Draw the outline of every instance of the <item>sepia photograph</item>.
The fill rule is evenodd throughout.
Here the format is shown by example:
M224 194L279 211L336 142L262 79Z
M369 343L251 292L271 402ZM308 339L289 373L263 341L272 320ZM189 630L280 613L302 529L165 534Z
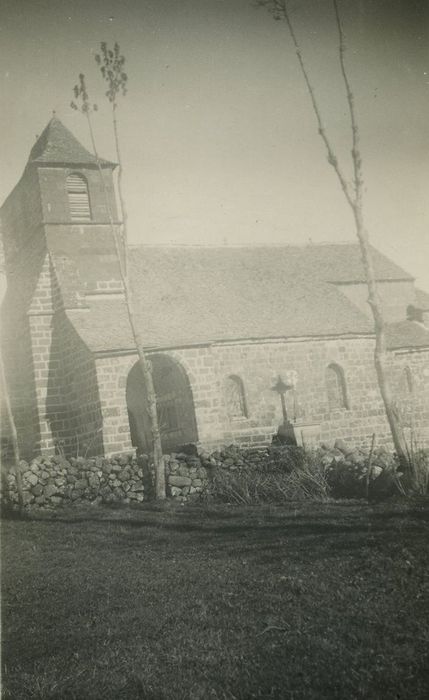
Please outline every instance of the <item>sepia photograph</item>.
M0 253L1 615L1 698L9 700L426 700L429 692L429 0L1 0L0 11L1 96Z

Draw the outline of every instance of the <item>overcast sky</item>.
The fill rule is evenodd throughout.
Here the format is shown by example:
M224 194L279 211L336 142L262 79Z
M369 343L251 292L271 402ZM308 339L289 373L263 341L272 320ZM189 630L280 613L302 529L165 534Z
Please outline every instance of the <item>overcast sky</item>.
M100 108L95 121L99 150L105 158L114 156L108 109L93 57L102 41L119 42L128 62L129 92L121 104L120 121L131 242L153 243L276 244L354 240L353 221L323 149L285 24L274 21L264 9L255 7L251 0L84 0L2 0L0 21L3 82L0 127L2 162L0 198L4 199L19 179L34 140L49 120L53 110L87 147L88 137L83 117L71 110L72 88L80 71L86 73L90 90ZM367 226L374 245L417 277L420 285L429 291L429 2L425 0L339 0L348 44L347 62L356 97L366 189L365 206ZM330 0L292 1L293 16L328 129L349 174L350 133L344 91L338 67L336 32Z

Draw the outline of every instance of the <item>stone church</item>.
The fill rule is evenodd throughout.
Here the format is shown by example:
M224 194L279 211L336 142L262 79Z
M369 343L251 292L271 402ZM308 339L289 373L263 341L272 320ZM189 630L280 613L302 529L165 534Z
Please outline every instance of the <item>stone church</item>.
M137 321L152 363L164 451L169 452L191 442L207 448L232 443L257 446L269 443L287 411L299 442L333 441L338 436L355 444L368 442L375 431L379 442L390 440L373 365L374 335L359 249L354 243L297 247L179 247L129 246L130 278L134 290ZM126 309L112 230L96 160L57 119L53 118L33 147L21 179L1 208L2 239L8 286L2 309L2 347L22 457L64 450L67 455L106 454L148 448L149 438L144 391ZM413 277L374 249L374 265L388 326L390 369L397 407L407 425L422 440L426 439L429 416L429 296L415 288ZM115 199L113 162L101 161L116 231L120 226Z

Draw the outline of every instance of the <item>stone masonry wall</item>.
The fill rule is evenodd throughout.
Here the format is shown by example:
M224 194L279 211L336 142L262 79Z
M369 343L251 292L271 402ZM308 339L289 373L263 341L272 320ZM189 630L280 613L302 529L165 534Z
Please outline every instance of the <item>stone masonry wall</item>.
M338 437L352 444L369 444L375 431L379 443L390 444L390 435L379 391L374 367L372 338L350 338L352 339L260 342L247 342L178 349L164 352L183 366L188 376L193 396L200 446L210 449L226 444L233 443L243 446L260 446L269 444L282 419L279 397L271 389L279 375L285 376L288 371L295 370L298 377L295 402L291 393L287 397L288 410L291 417L296 408L298 433L308 425L316 425L318 440L333 443ZM126 384L128 373L138 358L134 355L125 355L120 357L98 358L96 362L103 419L104 450L106 454L130 449L128 417L126 403ZM391 373L394 390L399 402L403 404L402 371L408 365L415 379L413 402L414 425L422 429L429 424L429 352L391 354ZM343 369L347 389L348 407L330 411L325 382L325 370L330 363L336 363ZM225 380L230 375L237 375L243 380L248 416L232 420L228 417L224 387Z
M97 169L86 168L84 174L88 181L92 216L98 227L85 229L71 225L66 183L70 168L30 166L1 209L2 235L8 282L6 297L2 310L2 346L5 360L6 376L18 433L21 455L28 460L37 453L54 454L58 442L68 453L87 451L90 442L90 453L102 453L102 420L94 358L79 338L64 314L64 302L50 254L54 249L58 256L57 262L69 271L69 277L61 270L61 274L76 281L76 261L68 258L84 243L85 253L79 274L90 273L89 288L98 289L97 252L105 249L105 277L110 280L117 266L109 229L99 225L107 220L104 194ZM112 174L110 168L104 173L116 218ZM79 289L64 300L74 305ZM123 441L120 447L130 447L130 442ZM91 244L96 256L90 255Z
M96 358L96 368L103 427L102 435L103 441L103 451L107 455L132 449L126 398L126 385L128 373L137 361L137 355L123 355L114 357L102 357Z
M70 222L69 204L68 200L66 182L68 175L78 173L84 176L88 185L91 213L91 219L97 223L109 221L106 209L105 197L99 172L96 167L45 167L38 168L38 175L44 221L51 224ZM114 193L112 172L110 168L103 168L103 177L108 193L113 219L117 219L116 203Z
M279 375L285 377L288 371L295 370L298 378L294 402L292 393L287 395L288 411L291 418L295 408L298 425L314 424L320 426L319 441L333 442L339 437L353 444L368 444L376 431L378 442L390 443L390 434L378 387L373 358L374 339L370 338L352 338L348 339L310 340L295 342L277 341L222 344L202 348L177 350L171 353L185 368L189 376L194 397L200 443L207 448L232 442L242 445L266 445L282 420L280 399L271 389ZM429 352L391 355L391 375L395 394L400 402L402 398L398 372L404 364L409 365L415 378L414 409L416 425L428 424L429 400L428 382L429 364ZM325 381L325 371L330 363L337 363L343 370L347 389L348 407L330 411ZM238 375L243 382L248 416L231 420L228 416L223 382L230 375Z
M6 267L6 273L10 271L12 265L16 265L17 257L30 240L34 240L34 235L39 231L43 217L38 176L35 168L27 168L21 179L4 203L1 208L2 236Z
M64 312L58 310L53 321L53 338L51 348L51 380L48 386L48 394L46 402L46 410L54 444L68 455L93 455L102 454L102 418L94 357L78 335ZM58 356L56 373L52 366Z
M144 501L144 476L145 464L144 460L137 460L131 455L125 455L114 458L101 458L88 459L83 457L66 459L60 456L40 457L29 462L21 461L21 469L24 492L24 502L26 507L56 507L85 502L87 503L140 502ZM4 499L15 505L18 501L15 475L11 470L4 478Z
M406 435L410 443L412 431L416 446L429 447L429 350L417 352L404 352L399 351L392 353L390 371L393 385L395 389L396 407L406 428Z
M8 277L8 286L2 310L2 345L7 381L19 439L23 456L29 456L43 449L46 436L43 421L43 403L46 397L46 387L51 336L52 302L52 293L50 281L50 263L46 251L44 237L37 232L32 238L24 241L24 250L19 259L9 260L7 269Z

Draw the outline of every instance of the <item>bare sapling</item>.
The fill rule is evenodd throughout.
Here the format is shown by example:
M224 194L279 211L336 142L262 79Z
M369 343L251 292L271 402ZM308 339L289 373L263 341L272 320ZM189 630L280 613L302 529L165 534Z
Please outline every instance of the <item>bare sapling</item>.
M122 233L115 224L111 204L103 172L102 164L97 150L92 121L92 114L98 107L90 102L84 74L79 74L79 83L74 86L74 94L75 100L70 104L74 109L78 109L86 117L93 151L100 177L106 210L117 256L120 275L123 287L128 318L140 364L144 384L152 441L152 456L155 474L155 493L157 500L166 498L165 469L157 411L156 396L153 379L152 365L144 350L143 338L138 328L135 316L132 287L129 280L128 250L126 236L126 220L123 225ZM124 93L127 77L124 72L118 87ZM123 196L120 189L120 201L123 214L125 210ZM119 169L122 169L118 147L118 138L116 140Z
M334 170L345 198L353 215L355 230L359 245L368 292L368 303L371 309L374 325L375 337L374 362L378 384L395 449L403 469L410 469L408 452L402 424L394 403L393 393L388 373L388 356L385 327L382 305L378 292L371 248L368 233L364 223L362 159L360 149L360 138L355 106L355 101L345 63L346 42L337 0L333 0L333 7L338 36L338 51L341 73L345 89L349 113L352 140L351 157L353 172L353 180L350 185L345 176L325 127L321 112L292 20L288 0L259 0L258 4L268 8L276 20L283 20L287 26L316 119L319 134L325 145L328 161Z

